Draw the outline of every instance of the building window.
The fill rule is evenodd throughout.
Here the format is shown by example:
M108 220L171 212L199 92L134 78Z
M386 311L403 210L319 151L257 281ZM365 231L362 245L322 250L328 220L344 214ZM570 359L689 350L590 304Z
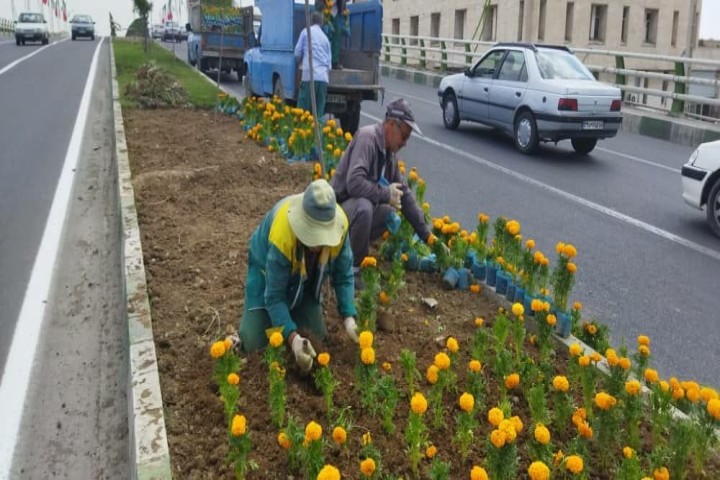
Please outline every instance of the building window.
M546 0L540 0L539 10L538 29L538 40L544 40L544 34L546 19Z
M621 36L621 44L627 44L628 36L629 23L630 7L626 5L623 9L622 23Z
M419 16L410 16L410 36L419 36ZM412 38L408 40L410 45L418 45L418 40Z
M455 10L454 35L454 39L464 39L464 32L466 13L466 9L460 10Z
M573 26L574 12L574 2L568 2L566 8L565 31L565 41L569 43L572 39Z
M595 4L591 4L591 19L589 40L597 42L604 42L607 22L607 5Z
M672 30L671 41L671 46L675 47L677 44L678 27L679 21L679 11L674 11L673 16Z
M524 10L524 0L520 0L519 5L518 22L517 41L522 41L523 37L523 32Z
M496 39L497 23L497 5L493 5L488 7L484 10L483 25L482 33L480 37L482 41L493 41Z
M392 28L391 33L394 35L399 35L400 33L400 20L399 18L395 18L393 19L392 20ZM392 43L394 44L398 44L400 39L396 38L396 37L392 39Z
M431 13L430 36L436 38L440 38L440 25L441 13ZM434 41L436 42L431 42L431 45L439 45L439 41Z
M658 9L645 9L645 32L644 41L649 44L655 45L657 42L658 16Z

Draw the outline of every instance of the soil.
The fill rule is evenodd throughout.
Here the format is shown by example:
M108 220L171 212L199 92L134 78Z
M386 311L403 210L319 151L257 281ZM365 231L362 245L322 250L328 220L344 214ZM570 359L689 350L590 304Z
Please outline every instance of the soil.
M129 111L124 112L151 304L166 423L174 477L178 479L235 478L226 460L227 436L223 407L211 378L214 364L209 354L210 343L236 330L243 307L248 241L257 224L274 203L285 195L302 192L312 176L310 164L288 165L285 160L249 141L236 121L224 116L187 110ZM454 335L461 345L460 365L466 365L476 316L491 321L499 307L482 295L443 290L436 275L409 273L401 297L389 313L391 330L377 333L375 343L377 363L390 362L399 387L406 390L399 361L401 348L416 351L418 369L423 373L443 346L436 338ZM333 377L341 383L334 396L334 405L351 405L356 426L348 435L348 450L326 449L325 461L338 467L346 478L360 478L358 459L362 434L369 430L382 455L383 470L397 474L408 474L409 468L403 437L408 400L402 397L396 415L396 433L386 436L379 420L363 414L353 385L357 350L346 336L332 300L326 294L325 312L329 335L324 345L315 347L330 353ZM289 479L285 452L276 444L277 429L272 426L267 401L266 368L259 353L246 357L242 368L240 410L247 418L254 445L250 457L259 467L248 475L251 479ZM287 378L287 412L304 424L313 419L321 424L327 437L333 428L327 424L323 398L312 385L312 381L289 368ZM430 438L442 459L452 461L451 478L466 478L473 463L480 464L482 447L476 446L467 463L463 463L451 441L456 409L446 408L445 427L431 432ZM519 444L531 434L526 400L512 396L514 413L520 415L525 425ZM498 402L498 385L488 383L486 403L489 408ZM420 300L429 296L439 301L438 307L430 311ZM484 409L481 432L484 438L490 431ZM527 457L521 454L520 476L527 472ZM447 405L455 405L457 399L447 395ZM428 390L424 379L419 384L426 394ZM459 385L463 385L464 373L459 374Z

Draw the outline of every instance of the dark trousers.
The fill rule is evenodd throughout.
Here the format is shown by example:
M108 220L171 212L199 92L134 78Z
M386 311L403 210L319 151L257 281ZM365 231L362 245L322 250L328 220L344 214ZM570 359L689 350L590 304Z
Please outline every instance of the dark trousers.
M317 114L318 119L324 115L326 103L328 82L316 81L314 82L315 88L315 95ZM310 82L302 81L299 90L297 107L312 113L311 104L312 106L310 88Z
M349 220L349 234L352 252L353 252L353 265L357 267L368 254L370 243L380 238L386 229L386 219L388 214L394 210L389 204L381 204L374 207L372 203L366 198L351 198L340 204Z

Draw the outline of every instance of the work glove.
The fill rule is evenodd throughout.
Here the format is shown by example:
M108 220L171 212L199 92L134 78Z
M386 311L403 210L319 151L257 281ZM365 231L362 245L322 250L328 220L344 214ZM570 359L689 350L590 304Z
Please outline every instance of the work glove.
M228 338L231 340L232 344L231 348L234 353L239 356L242 352L242 343L240 338L239 335L235 334L231 334Z
M317 355L313 347L308 339L304 338L298 334L296 334L292 342L292 350L295 357L295 360L302 373L308 373L312 368L313 364L313 360Z
M389 187L390 195L390 199L389 204L397 209L401 209L401 199L403 194L402 187L402 183L392 183Z
M344 320L344 327L348 335L355 343L359 342L357 330L357 325L355 320L353 317L349 317Z

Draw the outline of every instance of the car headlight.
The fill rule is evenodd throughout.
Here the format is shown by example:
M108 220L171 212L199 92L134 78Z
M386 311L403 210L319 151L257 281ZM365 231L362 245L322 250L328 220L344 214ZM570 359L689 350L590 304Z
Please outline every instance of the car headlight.
M689 166L690 165L694 165L695 162L699 154L699 149L695 149L693 153L691 155L688 161Z

